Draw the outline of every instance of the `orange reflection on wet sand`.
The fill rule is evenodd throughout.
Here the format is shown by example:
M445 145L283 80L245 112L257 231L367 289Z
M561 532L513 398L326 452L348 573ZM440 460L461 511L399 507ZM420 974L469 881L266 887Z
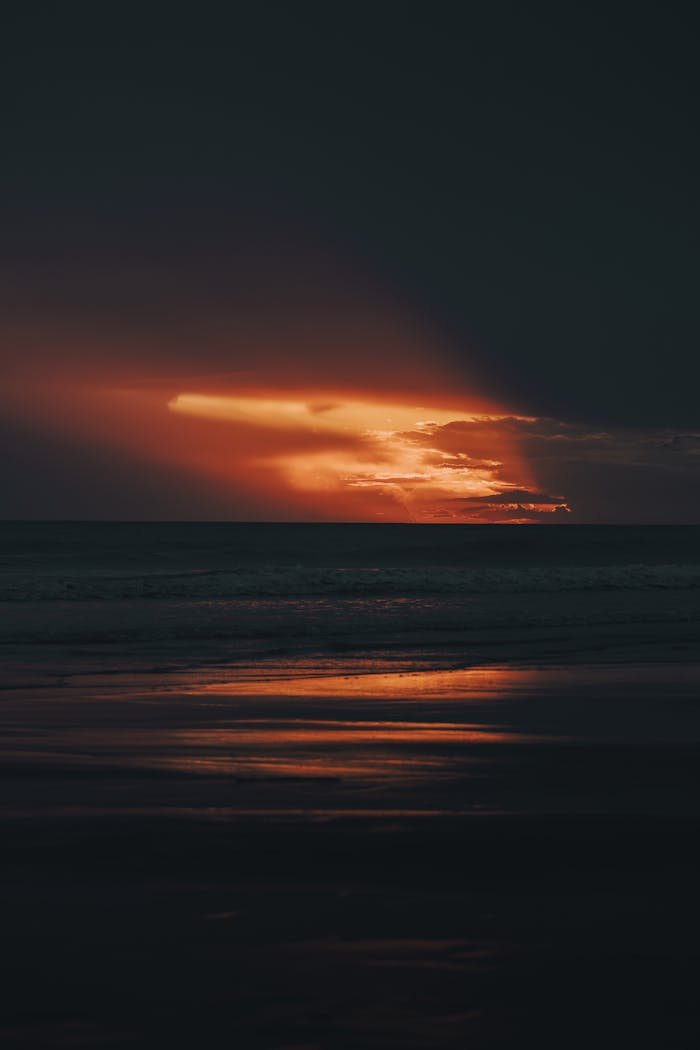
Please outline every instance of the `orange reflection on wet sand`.
M519 734L498 731L489 727L456 723L338 721L328 720L313 722L299 720L293 724L281 725L276 721L261 720L258 724L247 722L236 728L226 729L183 731L173 734L174 742L203 747L240 747L264 745L275 747L284 747L304 744L321 745L355 743L405 743L426 744L450 742L467 743L495 743L520 739Z
M542 672L537 669L492 666L461 669L386 670L394 663L381 659L359 675L352 663L342 658L322 663L303 659L232 669L197 670L185 684L180 674L143 693L137 688L129 693L128 725L122 699L117 699L119 715L95 701L108 702L116 697L86 689L87 706L79 703L72 720L46 725L50 712L43 710L37 724L13 736L13 752L21 748L24 766L58 765L62 769L128 770L131 776L147 770L164 775L245 780L323 779L352 782L363 790L372 785L443 781L455 776L462 778L495 760L501 749L523 746L544 739L531 731L520 732L488 711L490 701L536 691ZM487 701L476 716L470 700Z
M437 776L450 761L455 746L513 743L523 740L517 733L501 732L488 728L454 724L398 722L300 722L281 726L275 719L257 724L244 723L239 727L208 730L180 731L171 734L167 745L177 750L184 746L189 751L159 760L159 765L192 773L301 777L394 777ZM438 744L451 749L445 754L428 750Z
M394 699L408 701L415 699L442 699L486 696L491 697L532 689L542 677L541 669L492 666L460 669L378 672L359 674L337 674L330 667L327 673L303 674L298 667L287 665L266 676L258 669L250 676L240 673L225 681L199 682L191 693L237 696L312 697L326 698L347 697L374 699Z
M434 780L443 774L448 764L445 758L432 756L394 756L384 751L375 753L342 751L335 752L331 749L329 753L288 752L279 756L262 753L251 755L240 754L226 755L199 754L174 756L157 761L158 767L183 773L213 776L231 776L244 779L348 779L412 780L428 776Z
M378 670L387 663L379 663L371 673L336 673L349 667L341 661L324 665L306 665L302 662L278 664L263 677L260 668L240 669L227 681L200 682L187 693L205 700L220 697L227 722L214 728L177 730L167 734L169 755L159 763L184 772L259 777L300 777L400 779L440 778L454 774L455 762L462 768L491 760L488 752L480 749L533 742L537 737L485 722L393 718L385 707L382 719L361 717L371 713L366 705L357 711L358 718L318 718L318 708L310 718L298 717L303 709L291 707L288 718L278 710L268 718L241 718L241 707L227 708L226 698L281 700L343 700L368 702L395 701L401 704L474 698L494 699L535 687L540 672L536 669L491 666L462 669L406 671Z
M244 721L230 727L202 730L181 730L168 734L167 747L179 753L160 760L159 765L193 773L302 777L371 777L411 779L428 775L435 778L451 767L456 753L468 754L471 764L481 760L472 749L484 745L516 744L531 741L533 737L496 729L492 726L461 723L392 721L307 720L299 719L285 723L273 718L268 720Z

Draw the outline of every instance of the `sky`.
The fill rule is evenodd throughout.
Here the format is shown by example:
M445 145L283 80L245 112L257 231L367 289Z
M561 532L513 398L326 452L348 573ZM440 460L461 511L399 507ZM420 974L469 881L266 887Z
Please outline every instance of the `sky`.
M75 19L49 5L6 16L3 35L3 163L0 175L0 517L9 518L441 521L448 522L699 522L700 518L698 239L697 35L686 4L500 3L435 6L282 4L237 5L226 20L120 20L99 11Z

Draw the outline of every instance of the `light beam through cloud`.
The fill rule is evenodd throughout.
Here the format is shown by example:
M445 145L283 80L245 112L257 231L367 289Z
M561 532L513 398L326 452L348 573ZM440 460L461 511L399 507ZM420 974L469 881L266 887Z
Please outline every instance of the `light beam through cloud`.
M172 413L268 431L319 438L317 448L312 440L306 448L271 448L262 440L249 442L248 460L261 468L277 472L293 491L318 495L323 493L331 501L340 494L359 494L369 518L401 517L419 521L461 521L539 520L542 515L568 509L563 498L553 498L536 491L515 441L507 434L494 443L494 455L485 457L482 449L473 454L467 439L460 450L442 447L440 438L444 428L457 423L467 428L514 418L488 415L451 408L332 398L290 399L288 395L244 396L217 396L183 393L170 400L168 407Z

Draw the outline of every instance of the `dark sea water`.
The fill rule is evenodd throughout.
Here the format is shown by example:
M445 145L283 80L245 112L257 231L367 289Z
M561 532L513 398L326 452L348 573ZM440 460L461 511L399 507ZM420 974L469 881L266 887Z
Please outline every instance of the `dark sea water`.
M696 853L700 826L700 527L454 526L7 523L0 525L0 739L3 854L0 1042L3 1047L226 1046L307 1050L543 1046L697 1046L700 1035L697 989L700 923Z
M339 653L451 656L471 664L483 659L548 658L557 653L588 659L596 653L614 657L695 646L700 589L700 527L486 526L32 523L0 524L0 641L11 658L29 652L39 671L55 666L83 669L90 661L109 660L113 655L147 668L153 662L176 665L245 660L250 654Z

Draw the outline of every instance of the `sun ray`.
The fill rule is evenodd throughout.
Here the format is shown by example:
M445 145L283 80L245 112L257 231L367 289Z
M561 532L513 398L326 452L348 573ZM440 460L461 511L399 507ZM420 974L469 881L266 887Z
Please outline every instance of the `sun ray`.
M216 421L246 429L248 462L275 473L294 492L333 500L342 496L360 499L370 517L385 516L387 498L399 516L418 521L495 520L517 517L532 518L564 505L531 494L533 483L513 438L501 436L492 457L469 453L469 424L492 423L515 417L489 415L464 408L314 396L304 399L281 394L223 396L184 392L169 400L168 406L172 414ZM456 423L466 431L463 450L441 447L442 434ZM280 440L271 444L261 439L261 433L280 434ZM301 435L310 440L299 448Z

